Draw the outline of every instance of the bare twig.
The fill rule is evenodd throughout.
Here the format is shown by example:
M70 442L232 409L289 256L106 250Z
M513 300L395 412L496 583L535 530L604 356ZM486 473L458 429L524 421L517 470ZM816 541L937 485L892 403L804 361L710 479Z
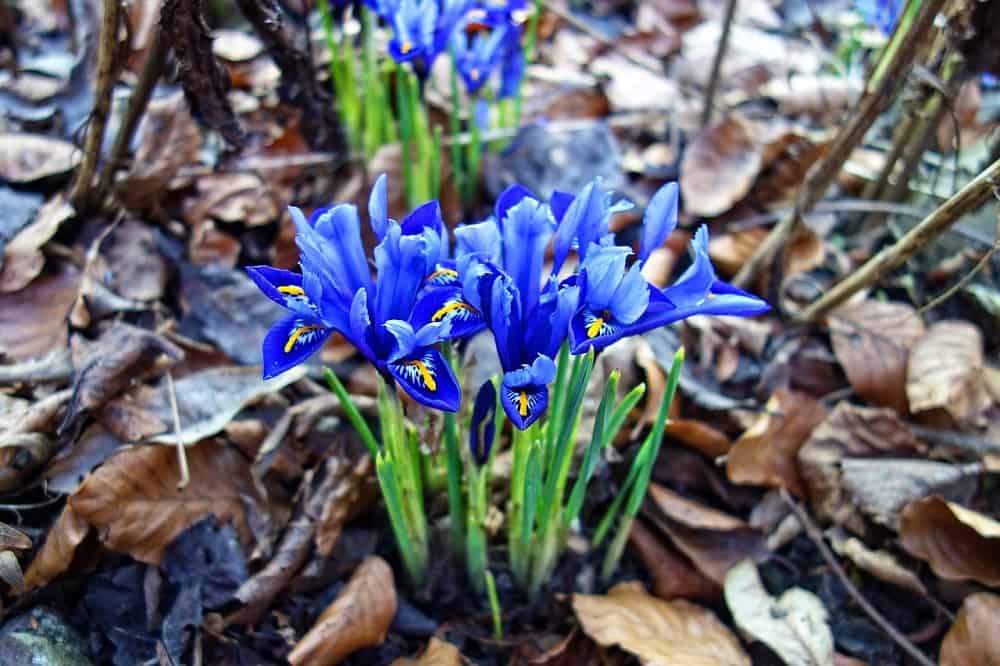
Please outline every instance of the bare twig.
M115 65L115 57L118 51L118 30L120 19L120 0L104 0L98 55L98 75L95 100L85 141L82 158L69 198L76 210L81 211L97 199L93 190L93 178L95 174L105 130L110 113L112 88L114 84Z
M919 308L916 314L921 315L943 303L960 290L970 283L975 276L986 266L997 251L1000 251L1000 238L994 244L983 256L972 269L955 284L933 299Z
M190 480L189 468L186 453L185 444L183 440L178 405L175 388L171 372L168 370L166 374L167 386L173 422L180 475L180 480L178 481L177 488L182 489L186 487Z
M823 558L842 584L847 592L876 625L880 628L916 662L922 666L935 666L933 661L927 657L905 636L894 627L860 592L851 581L825 542L822 534L803 507L793 500L785 489L781 487L780 492L783 500L794 513L804 529L806 534L815 545Z
M811 322L817 320L860 290L875 283L885 275L899 266L939 236L965 214L983 204L992 196L1000 176L1000 159L992 164L962 189L908 232L895 243L880 252L823 295L820 299L803 309L795 318L798 322Z
M718 84L721 67L727 48L736 9L737 0L727 0L720 38L714 58L705 96L701 120L702 128L706 127L711 121L714 99Z
M745 287L772 261L788 239L803 225L803 217L810 212L825 194L853 150L859 145L867 131L896 95L945 0L930 0L923 3L904 40L887 64L876 88L867 92L855 112L835 138L825 156L812 166L797 194L793 212L778 223L734 277L734 284Z

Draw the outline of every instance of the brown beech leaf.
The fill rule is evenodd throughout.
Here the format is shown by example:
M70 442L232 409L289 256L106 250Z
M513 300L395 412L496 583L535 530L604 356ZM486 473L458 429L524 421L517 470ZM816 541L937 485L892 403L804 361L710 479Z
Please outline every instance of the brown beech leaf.
M684 556L662 540L651 530L644 526L640 520L633 523L629 537L629 542L641 559L652 581L654 594L658 597L667 600L678 598L712 600L718 599L721 594L721 588L698 571Z
M900 524L900 542L907 552L928 562L935 574L949 580L975 580L990 586L1000 586L1000 523L990 517L934 496L910 503L902 512Z
M42 135L2 132L0 136L0 179L14 184L28 184L41 179L68 174L80 161L81 153L74 143Z
M761 131L758 124L736 115L730 115L721 121L704 129L688 147L681 162L679 182L688 213L698 216L716 216L729 210L737 202L748 194L762 166L762 153L759 135Z
M821 521L846 525L856 532L864 529L852 500L843 483L841 463L844 458L874 458L911 455L922 452L925 448L914 436L908 427L892 409L859 407L842 401L813 432L798 453L800 475L808 492L813 511Z
M885 550L872 550L863 541L848 535L837 526L827 531L832 547L837 553L853 562L856 566L878 579L911 591L918 595L927 595L928 591L917 575L912 571L904 567L893 554Z
M798 496L803 496L805 491L799 474L797 456L799 450L815 428L826 416L825 409L818 401L803 393L782 389L778 389L769 401L767 411L762 413L757 420L734 444L727 457L726 468L728 479L734 483L783 487Z
M697 569L711 580L720 585L724 582L727 571L736 563L748 557L756 559L764 556L766 552L762 533L741 520L683 497L671 490L656 483L651 483L644 511L656 526L670 537L676 547L687 556Z
M707 423L691 419L669 419L666 429L666 434L687 446L692 448L711 458L715 458L727 454L732 446L729 436Z
M457 647L446 641L432 637L423 653L417 658L399 658L392 662L392 666L463 666L462 656Z
M879 406L890 407L905 415L908 411L906 389L907 363L912 346L924 335L925 329L923 322L912 307L903 303L886 303L874 300L866 300L840 307L830 315L829 322L833 349L853 388L864 399Z
M288 656L288 661L294 666L329 666L338 663L356 650L381 643L384 639L397 607L397 598L392 570L384 560L377 556L369 556L359 566L334 602L323 611L313 626L299 641Z
M25 550L32 548L32 542L30 538L22 532L4 523L0 522L0 550L7 550L11 549L18 550Z
M248 462L235 449L212 440L207 440L187 448L190 481L184 489L176 488L180 477L177 453L172 447L138 446L120 450L88 477L67 503L72 510L97 529L100 539L109 548L126 553L143 562L158 564L165 547L184 529L210 514L220 521L231 521L246 543L250 537L246 516L245 504L257 497Z
M1000 603L1000 595L983 592L971 594L965 598L953 624L945 636L941 646L939 661L941 666L995 666L1000 663Z
M26 286L40 274L45 264L45 258L41 249L44 244L49 241L63 223L75 216L75 210L66 200L64 195L58 194L39 209L35 218L30 224L19 231L4 247L0 277L0 293L10 293L18 291Z
M241 223L250 226L259 226L276 221L280 214L281 207L270 187L261 177L253 173L223 173L203 176L197 181L198 196L184 214L185 221L193 228L207 219L212 219L227 223Z
M637 656L644 665L669 666L677 664L688 666L750 666L751 662L735 636L710 610L683 600L667 601L648 595L638 583L622 583L614 587L605 595L574 594L572 602L573 609L586 634L603 646L617 646Z
M80 274L76 269L65 264L52 274L43 275L16 293L0 295L0 351L14 360L26 360L65 346L68 340L66 319L76 299L80 282Z
M943 410L960 426L970 425L979 414L986 393L982 381L984 361L982 336L978 328L966 322L956 321L941 321L930 327L925 335L914 346L908 362L906 390L911 409L915 413Z
M827 611L817 596L801 588L790 588L777 599L771 596L763 585L756 567L752 561L745 560L731 569L725 581L725 598L737 626L747 634L764 643L780 656L786 664L806 666L832 666L834 653L833 635L829 625Z
M90 524L78 515L68 504L63 510L55 524L49 529L45 542L32 561L25 575L25 589L29 590L43 586L66 571L72 561L76 549L90 531Z
M0 579L7 583L15 594L20 594L25 590L24 575L19 560L13 551L8 550L0 551Z

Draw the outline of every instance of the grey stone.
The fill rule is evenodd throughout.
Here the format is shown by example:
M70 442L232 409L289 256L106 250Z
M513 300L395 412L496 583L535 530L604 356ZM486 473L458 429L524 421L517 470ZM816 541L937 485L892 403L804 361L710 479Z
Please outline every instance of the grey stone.
M68 625L62 617L45 607L36 607L25 613L11 619L0 628L0 664L7 666L89 666L93 664L83 637L74 629Z

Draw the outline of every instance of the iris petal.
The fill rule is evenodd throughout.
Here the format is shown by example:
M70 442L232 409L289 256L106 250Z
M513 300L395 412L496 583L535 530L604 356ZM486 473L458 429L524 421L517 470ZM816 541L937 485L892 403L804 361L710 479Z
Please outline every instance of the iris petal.
M245 269L248 275L267 297L279 305L291 311L302 314L315 314L316 308L303 288L303 278L301 274L265 266L250 266Z
M647 206L643 220L643 234L640 248L639 259L644 261L653 250L661 246L665 240L675 229L677 222L679 191L677 183L671 182L660 188L654 195Z
M408 394L417 402L431 408L452 412L457 411L460 401L460 388L451 368L442 354L432 347L417 348L408 356L386 364L387 369Z
M377 238L380 242L386 233L388 222L387 176L383 173L377 179L370 193L368 207L370 223Z
M419 295L410 319L415 329L433 322L448 321L451 326L450 337L465 338L485 328L485 321L481 312L465 300L462 289L456 286L425 288Z
M497 395L493 382L488 380L482 385L477 394L474 404L469 429L469 442L470 452L474 460L480 465L485 464L488 460L495 436L496 418L496 403Z
M315 317L294 314L279 321L271 327L264 339L262 349L263 379L270 379L301 363L322 347L326 340L332 334L333 329L325 326Z
M501 403L514 426L522 430L534 423L546 410L549 399L547 385L555 376L555 365L549 357L540 356L531 366L505 373L500 390Z

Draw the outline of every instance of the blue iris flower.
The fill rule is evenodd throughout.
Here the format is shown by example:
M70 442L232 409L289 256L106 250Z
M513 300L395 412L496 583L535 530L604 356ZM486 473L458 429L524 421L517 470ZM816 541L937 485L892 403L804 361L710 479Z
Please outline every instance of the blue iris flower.
M659 247L677 224L677 185L672 183L660 188L645 211L643 235L638 260L625 268L631 249L593 242L581 260L579 276L579 308L573 315L570 326L570 342L573 353L580 354L592 347L599 350L624 337L636 335L698 314L746 316L763 314L771 308L760 298L718 279L708 255L708 232L706 227L699 228L692 243L692 264L675 283L662 290L646 281L641 272L642 263L655 248Z
M289 207L297 229L296 242L300 251L301 274L262 266L247 267L247 272L265 294L291 312L271 328L262 345L264 378L273 377L300 363L317 351L334 331L341 333L385 376L395 380L415 401L432 408L456 412L460 399L460 388L447 360L433 345L456 335L449 321L432 321L414 325L414 315L429 292L425 285L447 254L447 237L437 202L430 202L414 210L401 224L387 217L385 177L381 176L373 189L369 204L369 217L379 243L375 250L376 278L372 277L361 239L359 215L355 206L344 203L318 210L307 220L298 208Z
M556 369L553 359L567 335L569 319L577 307L577 286L567 282L559 283L554 273L544 269L545 252L554 234L557 223L551 205L540 202L521 186L514 186L500 196L495 207L495 215L486 221L458 228L456 232L459 274L462 280L461 299L482 315L484 325L492 331L503 374L500 388L500 401L511 422L520 429L525 429L541 416L548 404L548 385L554 378Z
M886 35L890 35L904 6L904 0L855 0L855 7L862 15L866 23L876 28Z
M529 14L527 0L479 0L471 6L466 16L471 26L490 28L502 25L522 26L527 20Z
M429 73L435 59L447 48L453 34L471 6L471 0L367 0L372 9L392 27L393 36L389 44L389 53L396 62L411 62L417 75L424 79Z
M502 24L489 31L477 31L471 32L464 29L456 30L452 40L452 46L456 67L462 78L468 92L473 95L477 94L500 64L506 53L508 42L512 39L511 35L517 28Z

